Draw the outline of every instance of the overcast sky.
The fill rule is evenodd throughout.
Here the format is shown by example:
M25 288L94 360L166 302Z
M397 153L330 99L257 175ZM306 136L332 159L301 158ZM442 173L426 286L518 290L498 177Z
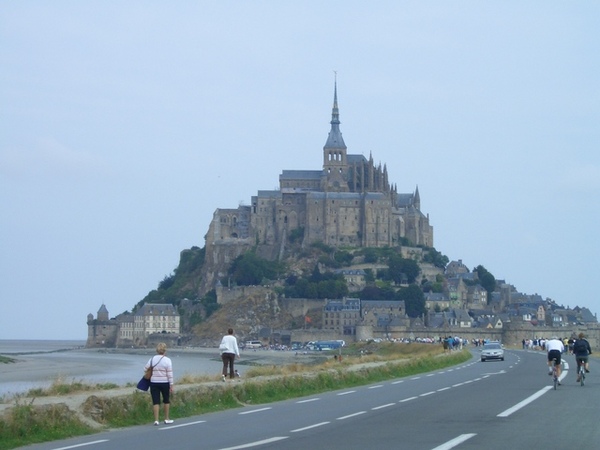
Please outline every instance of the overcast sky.
M205 245L204 238L215 208L235 208L260 190L276 188L283 169L319 170L330 124L335 70L337 74L341 129L349 154L372 154L376 163L387 164L390 181L404 194L419 188L423 213L430 215L435 247L452 260L461 259L471 269L480 264L521 291L600 312L596 281L600 216L600 73L599 4L591 2L451 1L251 1L44 1L2 1L0 8L0 251L1 339L87 339L86 316L105 304L112 317L130 309L177 266L181 249Z

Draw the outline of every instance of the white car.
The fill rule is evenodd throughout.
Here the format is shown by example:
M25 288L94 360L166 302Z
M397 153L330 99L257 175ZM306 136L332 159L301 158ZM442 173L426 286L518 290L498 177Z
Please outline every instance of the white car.
M252 340L254 341L246 341L244 347L247 349L251 349L262 348L262 344L261 341L257 340Z
M488 360L494 359L498 359L504 362L504 350L502 344L495 342L485 343L481 352L481 361L484 362Z

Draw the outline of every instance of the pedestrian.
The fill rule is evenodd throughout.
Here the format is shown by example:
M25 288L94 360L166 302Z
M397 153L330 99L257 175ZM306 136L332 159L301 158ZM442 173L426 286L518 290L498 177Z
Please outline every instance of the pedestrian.
M223 336L219 349L223 363L222 373L221 378L223 382L226 380L228 369L231 380L235 377L234 364L235 358L240 356L236 337L233 334L234 330L229 327L227 335Z
M154 423L155 427L159 425L159 410L162 395L164 413L164 424L170 424L174 422L169 417L170 401L170 397L173 393L173 375L172 362L170 358L166 356L166 351L167 347L165 343L158 343L156 349L157 354L152 357L144 367L145 371L152 367L152 375L150 381L150 391L153 405Z

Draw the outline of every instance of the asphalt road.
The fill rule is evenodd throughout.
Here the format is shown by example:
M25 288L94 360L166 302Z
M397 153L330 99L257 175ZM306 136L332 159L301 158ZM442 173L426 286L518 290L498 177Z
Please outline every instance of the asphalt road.
M408 449L413 450L490 449L568 448L576 444L585 448L597 448L600 444L600 429L595 422L600 402L600 364L594 360L584 388L575 383L573 357L567 356L568 369L563 372L562 384L555 392L546 370L544 353L506 350L506 361L479 362L476 351L473 359L457 367L371 385L325 393L304 398L175 420L172 425L144 426L105 432L90 436L28 447L33 450L64 450L73 448L94 450L173 449L303 449Z

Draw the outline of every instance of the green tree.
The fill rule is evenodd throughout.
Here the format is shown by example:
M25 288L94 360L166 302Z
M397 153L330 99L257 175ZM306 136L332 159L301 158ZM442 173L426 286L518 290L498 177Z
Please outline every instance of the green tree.
M367 300L392 300L396 299L396 294L394 290L391 286L387 285L381 286L366 286L361 292L357 293L357 297Z
M337 250L334 255L334 259L339 265L344 266L350 266L353 258L353 255L347 251L341 250Z
M201 268L204 263L205 259L205 248L200 249L199 247L194 246L190 249L183 250L180 254L180 259L178 267L174 271L176 275L181 276L186 274L190 274Z
M423 292L417 284L412 284L407 287L400 289L397 294L397 299L405 301L406 312L408 316L414 318L419 317L426 312L425 301Z
M254 252L250 251L243 254L236 258L230 266L229 273L234 281L239 285L259 285L264 279L271 280L276 279L278 273L281 269L278 263L266 260L257 256Z
M487 291L488 295L488 299L491 299L491 293L495 291L496 287L496 279L483 265L479 265L472 271L477 272L480 284Z
M378 254L375 248L369 247L368 247L363 250L364 262L370 264L376 263L378 260Z
M160 290L166 290L170 288L175 282L175 274L173 274L169 276L165 276L163 280L159 283L158 288Z
M414 283L421 270L415 260L409 259L404 259L398 254L389 256L388 263L389 271L388 275L395 283L400 283L405 280L410 284Z
M423 258L423 262L432 264L436 267L443 269L446 267L449 262L449 258L438 251L433 247L431 248L427 248L424 254Z

